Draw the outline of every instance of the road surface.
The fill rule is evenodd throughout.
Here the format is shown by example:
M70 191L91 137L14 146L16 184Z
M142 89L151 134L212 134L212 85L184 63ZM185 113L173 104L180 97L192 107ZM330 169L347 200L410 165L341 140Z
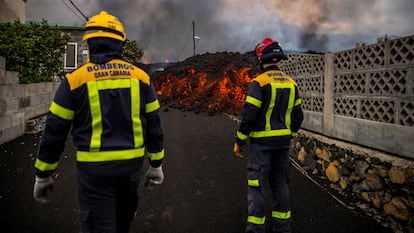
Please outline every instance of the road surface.
M212 116L204 113L183 112L176 109L162 108L161 116L165 137L164 184L150 190L141 185L139 190L140 198L137 217L132 224L131 232L138 233L239 233L243 232L247 216L246 191L246 160L239 160L232 154L233 136L237 128L237 123L224 114L218 113ZM55 175L55 192L51 203L45 205L35 202L32 196L32 191L34 176L33 165L40 134L34 134L23 136L11 142L0 145L0 173L1 185L0 190L1 232L30 233L50 232L63 233L80 232L77 220L75 149L69 139L58 169ZM291 173L292 233L384 233L392 232L358 211L347 209L323 190L309 180L292 166Z

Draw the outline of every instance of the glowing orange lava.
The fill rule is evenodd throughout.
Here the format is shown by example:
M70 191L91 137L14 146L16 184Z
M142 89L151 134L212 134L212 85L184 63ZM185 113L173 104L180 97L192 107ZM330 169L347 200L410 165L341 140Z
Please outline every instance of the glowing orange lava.
M233 65L229 65L223 70L215 70L214 74L198 71L193 68L188 69L185 75L178 76L171 73L166 73L159 76L154 82L155 87L161 103L169 105L174 105L177 107L181 107L187 110L214 112L226 111L233 113L237 113L241 111L250 82L255 75L248 72L253 68L245 67L237 69Z

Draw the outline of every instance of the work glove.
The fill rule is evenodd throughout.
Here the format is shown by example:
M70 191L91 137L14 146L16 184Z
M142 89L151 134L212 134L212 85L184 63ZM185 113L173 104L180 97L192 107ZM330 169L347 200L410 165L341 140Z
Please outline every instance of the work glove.
M50 194L48 193L52 193L54 188L54 182L52 178L51 177L43 178L36 176L35 177L35 182L33 192L33 196L35 200L41 203L45 203L50 201Z
M244 157L241 152L242 152L243 145L241 145L236 142L235 144L234 142L233 151L236 157L238 157L240 159L244 159Z
M150 186L162 184L164 179L164 173L163 175L162 165L156 168L149 166L149 167L145 174L145 181L144 183L145 187L150 187Z

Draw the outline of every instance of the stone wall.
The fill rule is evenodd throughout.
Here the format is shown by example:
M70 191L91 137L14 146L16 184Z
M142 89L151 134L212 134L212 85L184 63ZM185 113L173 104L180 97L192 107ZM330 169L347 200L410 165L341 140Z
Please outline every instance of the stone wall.
M289 61L281 65L282 70L293 77L297 81L303 102L305 117L303 128L298 137L293 140L292 153L292 163L311 179L314 178L323 184L327 190L334 191L348 208L359 208L396 232L414 232L414 144L412 140L414 136L414 35L393 40L383 40L376 44L330 54L289 54Z
M24 134L26 130L26 124L29 120L46 114L59 84L59 82L52 82L29 84L19 84L17 72L5 71L5 65L6 61L4 57L0 57L0 144L10 141Z
M292 146L291 155L293 159L293 164L306 175L312 179L312 177L328 190L335 191L338 195L337 199L344 205L351 209L358 208L395 232L414 232L414 161L409 160L388 155L382 152L329 138L313 133L301 130L298 137L292 141Z

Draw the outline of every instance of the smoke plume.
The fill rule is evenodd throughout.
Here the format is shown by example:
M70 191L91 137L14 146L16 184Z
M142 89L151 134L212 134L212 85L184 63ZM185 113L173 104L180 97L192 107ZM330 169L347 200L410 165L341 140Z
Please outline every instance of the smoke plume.
M414 7L414 0L399 0L394 2L387 0L366 0L354 1L332 0L264 0L260 1L240 0L214 0L204 1L182 0L121 0L117 1L103 0L73 0L88 17L105 10L116 16L124 23L128 39L135 40L145 51L144 62L173 61L182 60L193 55L193 31L192 22L195 22L195 35L200 38L195 40L195 52L199 54L224 51L245 52L253 50L256 44L267 36L279 41L285 50L297 50L304 51L311 50L323 52L350 48L354 46L355 42L369 39L374 44L377 37L391 34L403 36L414 33L412 25L414 18L412 11ZM45 19L52 24L69 25L83 25L83 22L64 6L62 1L56 1L52 4L49 0L27 0L27 20L38 20Z

